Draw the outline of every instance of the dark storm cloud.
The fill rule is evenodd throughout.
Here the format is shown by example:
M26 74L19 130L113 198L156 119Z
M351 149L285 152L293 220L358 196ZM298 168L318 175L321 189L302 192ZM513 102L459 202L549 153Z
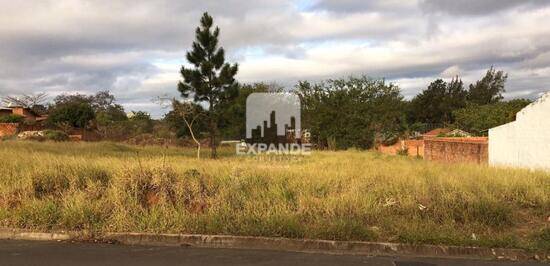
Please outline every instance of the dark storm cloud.
M497 12L514 8L535 8L549 5L550 1L544 0L425 0L421 2L422 8L429 12L441 12L453 15L486 15Z

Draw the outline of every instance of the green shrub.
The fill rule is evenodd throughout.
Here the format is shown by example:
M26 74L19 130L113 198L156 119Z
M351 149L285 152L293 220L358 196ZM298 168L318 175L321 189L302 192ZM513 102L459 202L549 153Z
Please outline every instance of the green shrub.
M19 115L12 114L8 115L0 116L0 123L19 123L23 121L24 119L24 117Z
M68 141L69 139L69 135L64 132L57 130L45 130L44 133L44 137L46 140L57 141Z

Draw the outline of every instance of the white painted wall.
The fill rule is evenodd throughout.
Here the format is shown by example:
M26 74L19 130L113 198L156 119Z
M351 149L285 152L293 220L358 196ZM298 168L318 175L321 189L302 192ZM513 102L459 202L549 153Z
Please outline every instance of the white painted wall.
M550 93L549 91L535 102L522 109L516 116L516 121L489 130L489 165L521 167L535 169L545 169L550 170Z

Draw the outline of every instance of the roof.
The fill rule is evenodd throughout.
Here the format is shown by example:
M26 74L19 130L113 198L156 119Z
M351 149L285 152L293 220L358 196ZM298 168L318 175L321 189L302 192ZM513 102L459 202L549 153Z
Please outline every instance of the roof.
M11 106L3 107L0 106L0 110L7 111L11 111L16 108L22 108L30 112L35 116L39 117L42 116L37 113L31 108L20 106L15 106L9 105Z
M449 135L459 136L464 137L471 137L471 134L470 133L460 129L456 129L452 130L453 131L446 133Z
M423 134L425 136L437 136L441 134L445 134L451 131L450 129L446 128L437 128Z

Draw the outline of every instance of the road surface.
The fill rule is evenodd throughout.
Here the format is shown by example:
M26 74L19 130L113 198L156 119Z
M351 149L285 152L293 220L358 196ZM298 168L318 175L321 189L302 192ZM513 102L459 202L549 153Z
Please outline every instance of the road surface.
M447 265L452 266L481 265L485 266L494 265L545 265L533 262L522 263L487 261L408 258L329 255L290 252L228 249L215 249L180 247L152 247L89 243L51 242L4 240L0 240L0 265L57 265L114 265L121 266L130 265L134 266L151 265L188 265L192 266L199 265L209 266L220 265L261 265L265 266L276 265L301 265L305 266L340 265L421 266Z

